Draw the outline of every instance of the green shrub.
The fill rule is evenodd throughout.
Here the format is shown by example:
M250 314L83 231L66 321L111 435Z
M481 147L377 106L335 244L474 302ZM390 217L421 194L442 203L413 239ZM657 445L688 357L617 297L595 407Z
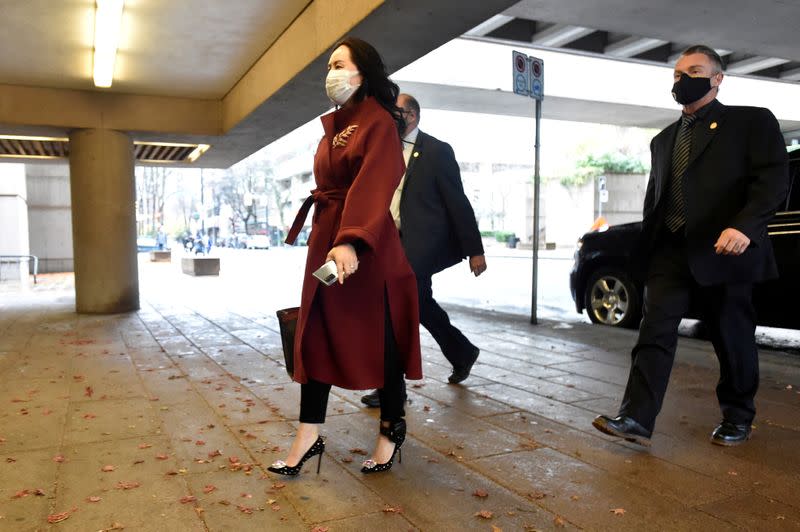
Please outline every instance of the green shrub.
M638 174L647 172L645 165L638 159L630 157L618 152L606 153L599 156L589 155L577 163L575 173L571 175L562 177L559 182L565 187L581 186L589 182L593 179L600 175L607 174Z
M505 243L511 235L515 235L514 234L513 232L505 231L496 231L495 234L495 238L497 242Z

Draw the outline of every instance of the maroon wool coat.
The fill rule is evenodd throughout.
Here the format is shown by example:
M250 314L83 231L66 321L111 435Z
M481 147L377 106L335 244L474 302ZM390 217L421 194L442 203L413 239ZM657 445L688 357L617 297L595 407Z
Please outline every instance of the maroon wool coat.
M391 198L405 170L401 142L393 118L375 99L368 98L356 105L327 114L321 118L325 133L315 154L314 171L317 188L313 193L315 210L310 238L295 340L294 363L294 380L303 384L310 379L348 389L382 388L384 380L384 338L386 304L389 309L404 372L408 379L422 379L416 279L403 251L398 232L389 212ZM325 262L332 246L354 242L358 251L359 269L341 285L324 286L311 274Z

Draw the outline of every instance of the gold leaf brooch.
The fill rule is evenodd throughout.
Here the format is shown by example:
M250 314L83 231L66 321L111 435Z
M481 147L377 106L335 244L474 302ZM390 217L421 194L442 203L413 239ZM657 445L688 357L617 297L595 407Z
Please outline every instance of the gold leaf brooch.
M358 125L350 125L339 133L335 135L332 141L332 148L340 147L344 147L348 144L349 139L358 127Z

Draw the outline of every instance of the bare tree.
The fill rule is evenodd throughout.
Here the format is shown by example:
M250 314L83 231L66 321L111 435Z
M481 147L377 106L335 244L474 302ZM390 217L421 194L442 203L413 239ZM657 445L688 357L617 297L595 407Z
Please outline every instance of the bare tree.
M164 220L166 179L170 172L167 168L159 167L143 167L137 176L136 182L137 202L137 210L142 219L139 225L139 234L155 234Z

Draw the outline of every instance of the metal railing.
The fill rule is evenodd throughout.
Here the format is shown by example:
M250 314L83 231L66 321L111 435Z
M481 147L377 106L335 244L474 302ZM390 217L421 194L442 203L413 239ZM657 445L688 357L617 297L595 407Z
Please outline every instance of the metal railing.
M31 260L33 260L33 274L34 284L37 284L37 280L39 259L38 256L28 255L0 255L0 264L5 263L21 262L26 261L30 263Z

